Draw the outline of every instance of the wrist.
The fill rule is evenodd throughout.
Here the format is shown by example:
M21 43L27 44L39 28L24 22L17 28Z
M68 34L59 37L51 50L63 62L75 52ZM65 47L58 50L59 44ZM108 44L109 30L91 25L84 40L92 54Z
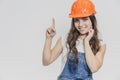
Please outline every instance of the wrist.
M84 40L84 45L87 46L85 45L90 45L89 42L89 40Z
M46 37L46 40L52 40L52 37Z
M84 38L84 43L89 43L89 40L85 39Z

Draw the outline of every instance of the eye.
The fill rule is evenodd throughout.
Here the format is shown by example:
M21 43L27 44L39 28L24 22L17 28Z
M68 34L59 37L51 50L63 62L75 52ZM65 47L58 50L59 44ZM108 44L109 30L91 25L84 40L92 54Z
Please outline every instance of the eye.
M88 18L84 17L86 18L83 18L84 21L88 20Z
M80 20L75 18L74 21L74 22L78 22Z

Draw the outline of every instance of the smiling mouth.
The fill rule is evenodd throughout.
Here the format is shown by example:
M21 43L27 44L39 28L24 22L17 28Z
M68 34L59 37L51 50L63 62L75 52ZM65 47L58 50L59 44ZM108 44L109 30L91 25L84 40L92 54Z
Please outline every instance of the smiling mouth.
M77 28L81 31L82 31L86 29L87 28Z

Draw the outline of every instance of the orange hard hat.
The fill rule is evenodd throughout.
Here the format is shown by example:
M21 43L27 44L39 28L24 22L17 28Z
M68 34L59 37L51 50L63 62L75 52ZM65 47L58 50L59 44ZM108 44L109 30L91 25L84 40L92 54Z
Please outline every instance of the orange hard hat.
M77 0L72 4L71 13L69 15L70 18L82 17L86 17L96 13L94 5L91 1L92 0Z

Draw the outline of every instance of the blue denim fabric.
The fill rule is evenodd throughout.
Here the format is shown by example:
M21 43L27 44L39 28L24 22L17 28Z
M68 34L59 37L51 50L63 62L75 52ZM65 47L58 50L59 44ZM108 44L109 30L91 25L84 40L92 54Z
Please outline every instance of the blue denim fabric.
M75 66L74 59L74 55L75 54L71 53L68 55L69 61L67 60L63 70L59 77L58 76L58 80L93 80L92 77L92 73L88 67L86 62L85 55L84 53L78 52L78 62L77 69Z

